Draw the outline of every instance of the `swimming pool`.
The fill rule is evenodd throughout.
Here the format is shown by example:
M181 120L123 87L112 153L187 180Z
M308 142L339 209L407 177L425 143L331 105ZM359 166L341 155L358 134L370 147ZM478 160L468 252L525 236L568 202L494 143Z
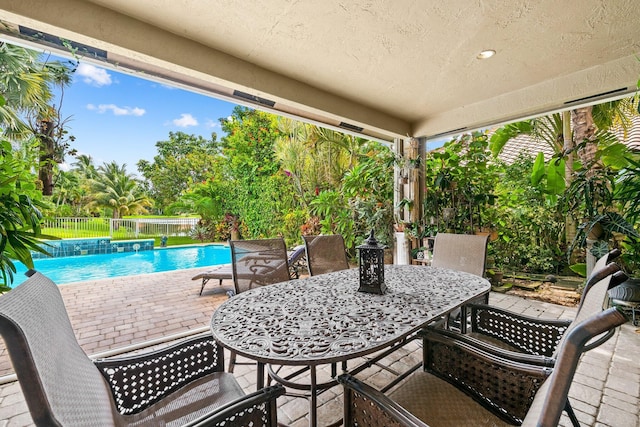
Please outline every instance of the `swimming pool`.
M91 280L115 277L159 272L193 268L229 263L231 262L230 248L226 245L199 245L162 248L147 251L106 254L77 256L41 259L34 260L35 269L47 276L58 284L70 283ZM14 279L13 288L27 279L24 273L28 270L21 263L17 263L17 273Z

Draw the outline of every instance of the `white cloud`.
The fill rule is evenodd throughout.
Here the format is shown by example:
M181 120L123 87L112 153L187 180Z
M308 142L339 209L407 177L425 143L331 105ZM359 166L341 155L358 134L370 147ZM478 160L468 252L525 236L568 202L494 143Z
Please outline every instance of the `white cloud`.
M175 125L179 127L184 127L184 128L192 126L196 126L199 124L198 123L197 119L192 116L193 115L186 113L182 113L179 119L175 119L171 122Z
M129 115L134 116L141 116L145 114L147 110L137 107L130 107L126 106L124 107L120 107L114 104L101 104L97 106L93 104L87 104L86 108L89 110L96 111L101 114L110 111L117 116Z
M206 128L212 129L218 127L220 127L220 125L217 121L210 119L208 119L205 124Z
M83 78L84 82L91 85L100 87L101 86L109 85L112 83L111 76L105 69L99 68L92 65L84 63L79 63L76 73Z

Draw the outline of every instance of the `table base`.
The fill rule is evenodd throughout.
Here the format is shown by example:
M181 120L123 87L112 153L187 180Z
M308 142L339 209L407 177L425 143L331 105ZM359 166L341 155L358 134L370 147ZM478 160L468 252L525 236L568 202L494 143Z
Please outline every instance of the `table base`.
M337 374L337 368L335 362L331 366L331 380L318 383L317 378L317 365L305 366L290 373L285 376L279 375L278 371L274 369L272 365L267 365L267 373L269 379L281 384L290 389L301 391L307 393L293 393L287 390L286 395L298 398L309 398L309 423L310 427L317 427L317 397L322 393L333 387L338 385L336 380ZM296 377L309 371L310 383L306 384L293 381ZM342 425L342 419L340 419L326 427L336 427Z

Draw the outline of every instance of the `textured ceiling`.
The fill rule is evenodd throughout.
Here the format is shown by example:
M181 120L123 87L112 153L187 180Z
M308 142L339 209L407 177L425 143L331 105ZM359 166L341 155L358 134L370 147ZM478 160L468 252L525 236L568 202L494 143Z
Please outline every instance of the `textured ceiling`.
M185 0L0 0L0 19L106 50L110 61L196 87L231 100L235 89L271 101L273 110L336 126L343 122L379 137L427 136L431 138L462 129L472 129L573 106L633 91L640 76L640 62L634 57L640 53L640 8L636 0L412 0L322 0L189 1ZM475 58L482 49L494 49L498 53L487 61Z

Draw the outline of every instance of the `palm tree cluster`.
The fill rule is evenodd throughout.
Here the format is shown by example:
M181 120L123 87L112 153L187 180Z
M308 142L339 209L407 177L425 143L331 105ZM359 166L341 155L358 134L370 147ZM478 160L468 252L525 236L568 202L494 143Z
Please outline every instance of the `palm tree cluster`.
M115 162L109 162L97 167L93 163L91 157L86 155L80 155L73 164L73 168L66 172L60 172L52 200L55 202L55 213L59 216L110 216L116 219L129 215L135 215L146 213L153 205L153 200L148 196L143 183L132 174L128 173L125 165L119 165Z

